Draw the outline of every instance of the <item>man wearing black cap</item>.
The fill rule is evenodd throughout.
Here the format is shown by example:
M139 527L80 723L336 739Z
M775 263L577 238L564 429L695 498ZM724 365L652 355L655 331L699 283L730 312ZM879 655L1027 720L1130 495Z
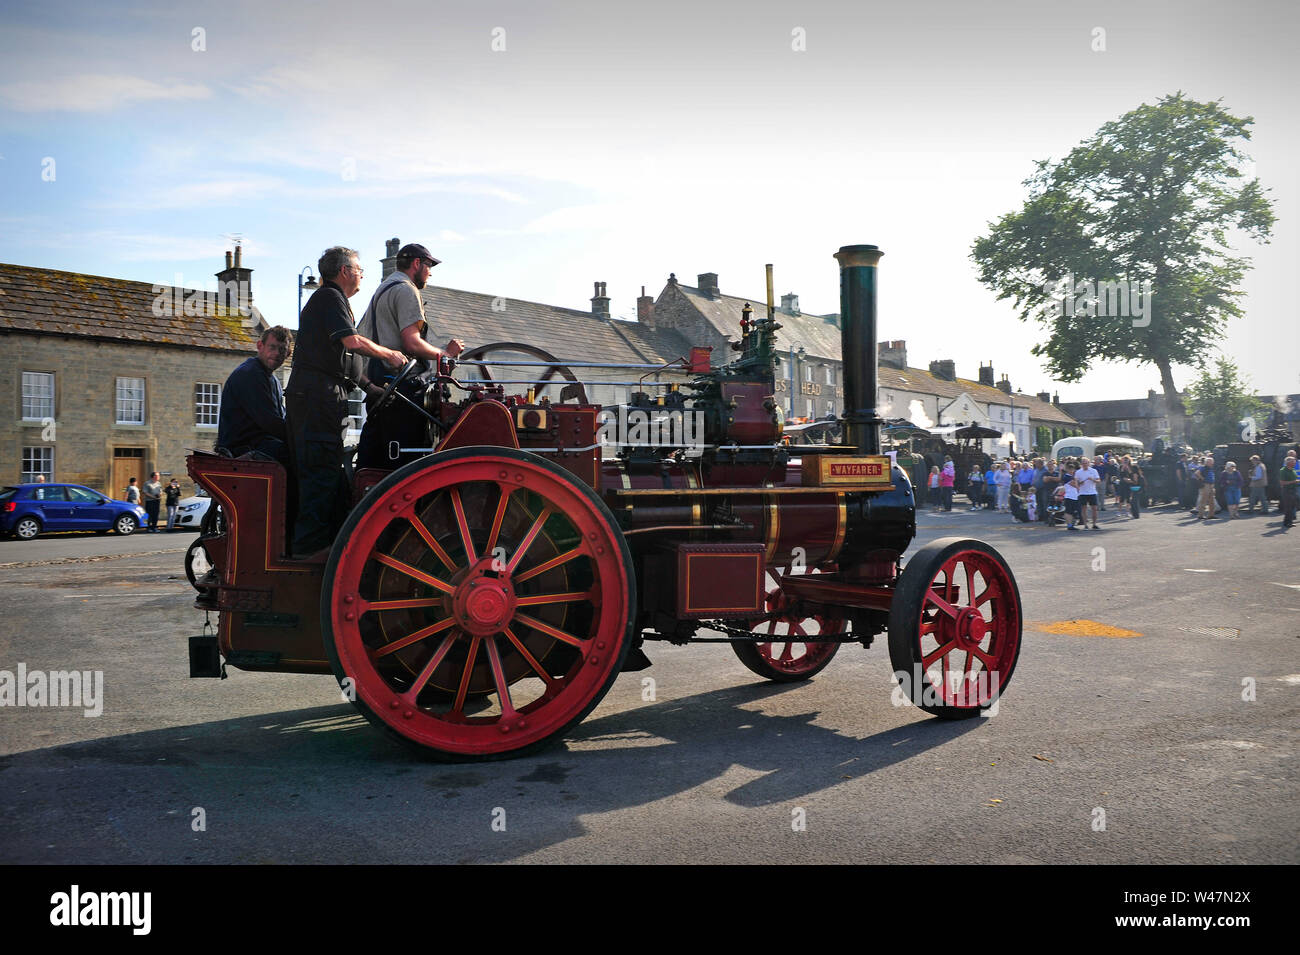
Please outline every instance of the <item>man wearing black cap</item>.
M440 262L421 244L407 244L396 255L396 270L379 285L358 327L358 331L387 348L393 349L433 367L443 355L454 358L464 350L463 343L454 338L441 350L423 338L427 328L420 291L427 282L431 268ZM395 468L413 457L389 458L389 448L393 441L400 447L427 447L426 418L401 400L395 400L382 411L367 417L358 448L357 467ZM373 359L368 373L372 381L383 387L395 374Z

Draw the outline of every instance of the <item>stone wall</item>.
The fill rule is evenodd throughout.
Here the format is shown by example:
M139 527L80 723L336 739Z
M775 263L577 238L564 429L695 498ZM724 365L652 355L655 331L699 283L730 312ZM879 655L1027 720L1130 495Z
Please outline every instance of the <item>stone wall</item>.
M54 481L81 484L120 499L124 489L110 486L114 448L144 448L141 484L152 470L173 474L188 495L194 487L185 470L186 448L212 449L217 428L196 426L195 386L198 381L223 385L230 372L250 354L208 349L151 346L126 342L96 341L49 335L7 333L2 336L11 359L0 371L0 394L9 407L0 412L0 483L9 484L20 480L23 446L45 446L54 448ZM55 409L53 429L39 421L22 421L22 375L22 371L54 373ZM145 424L139 425L116 424L116 380L119 376L145 379Z

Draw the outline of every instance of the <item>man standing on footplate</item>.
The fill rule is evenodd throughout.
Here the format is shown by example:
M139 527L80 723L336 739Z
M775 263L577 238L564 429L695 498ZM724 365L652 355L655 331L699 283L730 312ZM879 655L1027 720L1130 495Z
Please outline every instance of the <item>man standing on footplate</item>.
M333 246L320 257L318 267L323 283L302 309L293 370L286 393L288 430L297 479L298 497L292 550L295 556L308 557L329 546L345 518L350 496L343 470L343 433L348 415L347 395L354 384L373 395L382 393L355 364L350 353L379 359L395 370L406 363L402 353L380 345L358 334L348 300L358 292L363 274L355 250Z

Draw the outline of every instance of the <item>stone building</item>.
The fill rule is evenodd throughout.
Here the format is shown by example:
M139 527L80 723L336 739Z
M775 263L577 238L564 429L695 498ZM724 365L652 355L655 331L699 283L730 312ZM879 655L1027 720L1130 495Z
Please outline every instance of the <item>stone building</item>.
M1054 440L1079 431L1079 423L1047 391L1031 395L1014 391L1006 374L995 382L993 365L981 363L976 380L957 377L955 360L945 359L931 361L927 370L908 366L905 340L878 342L878 405L882 418L902 418L929 430L977 424L1003 432L1004 438L983 441L983 450L994 457L1036 449L1049 450Z
M1151 449L1153 440L1160 438L1167 442L1170 440L1170 423L1164 393L1149 389L1146 398L1108 400L1066 403L1063 407L1079 421L1085 435L1098 436L1123 436L1140 440L1147 449ZM1185 400L1185 393L1179 397Z
M776 373L775 392L791 419L814 419L843 412L843 383L838 315L821 316L802 313L796 293L786 293L775 310L781 354ZM724 363L734 357L728 344L739 339L743 306L750 305L756 318L766 314L766 296L745 298L721 293L716 272L698 274L696 287L681 285L673 273L653 305L644 308L638 299L638 322L653 329L672 329L694 344L713 346L713 364Z
M217 274L217 292L189 289L0 263L0 334L10 361L0 369L0 395L8 395L11 409L0 432L0 482L11 484L45 476L46 480L82 484L120 499L130 476L144 482L152 470L176 476L188 493L192 486L185 474L186 448L212 448L215 439L221 388L233 368L255 352L255 343L267 324L252 302L250 269L244 266L237 247Z

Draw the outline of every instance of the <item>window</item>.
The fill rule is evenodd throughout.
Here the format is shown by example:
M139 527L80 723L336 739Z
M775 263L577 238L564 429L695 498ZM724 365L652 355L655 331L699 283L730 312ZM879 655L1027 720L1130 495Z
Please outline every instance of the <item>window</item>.
M811 383L814 379L814 370L812 364L804 364L804 380Z
M197 427L215 427L218 423L218 417L220 401L220 384L199 382L195 386L195 422Z
M1129 433L1129 420L1117 420L1115 423L1116 434L1122 434Z
M101 496L90 491L84 488L72 487L71 486L64 489L66 492L68 500L75 503L99 504L101 500Z
M348 439L359 439L360 432L364 425L366 418L365 393L359 389L353 389L348 395L348 409L349 419L347 425Z
M41 420L54 417L54 375L50 373L29 372L23 371L22 376L22 420Z
M1156 430L1162 432L1169 430L1169 422L1168 418L1159 418L1156 422Z
M833 386L835 383L835 371L834 366L825 366L826 384Z
M53 447L23 447L22 452L22 462L21 483L31 483L36 481L39 476L44 475L47 481L53 481Z
M783 359L779 361L779 377L783 379L788 379L790 376L789 366L786 360Z
M827 401L827 414L831 415L835 415L835 405L834 401Z
M806 400L806 416L809 418L815 418L815 405L813 399L810 398Z
M144 402L145 394L145 382L143 378L116 378L116 424L144 424L145 420Z

